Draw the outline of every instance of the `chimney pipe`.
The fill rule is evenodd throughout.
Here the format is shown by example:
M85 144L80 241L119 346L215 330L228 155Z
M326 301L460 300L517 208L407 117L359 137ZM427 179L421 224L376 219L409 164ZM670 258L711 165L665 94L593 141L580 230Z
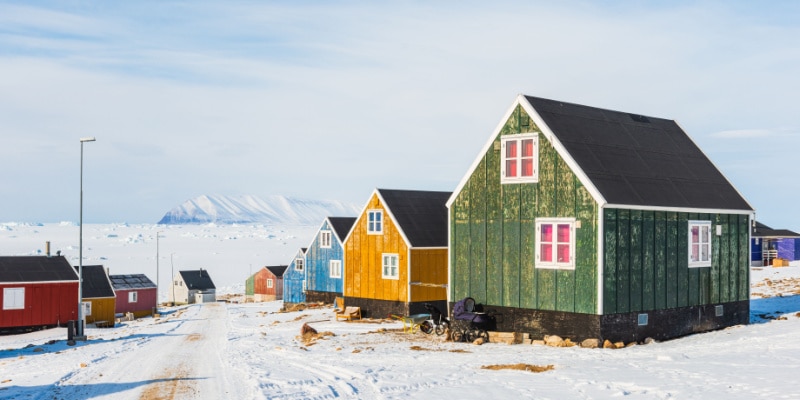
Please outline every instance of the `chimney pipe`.
M50 241L46 241L46 256L49 258L51 254L50 253Z

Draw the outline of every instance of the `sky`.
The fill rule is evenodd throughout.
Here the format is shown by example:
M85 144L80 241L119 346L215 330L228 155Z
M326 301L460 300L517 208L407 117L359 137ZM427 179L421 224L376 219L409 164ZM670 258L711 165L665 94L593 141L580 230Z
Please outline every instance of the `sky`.
M800 231L800 214L793 210L800 188L795 179L795 155L800 147L800 68L800 2L776 1L765 4L730 1L562 1L431 1L393 2L343 1L139 1L135 2L45 1L0 1L0 221L53 222L79 220L81 138L92 136L98 140L83 145L83 222L88 223L155 223L172 208L201 194L281 195L364 204L374 188L454 190L518 93L676 120L757 211L756 218L769 226Z

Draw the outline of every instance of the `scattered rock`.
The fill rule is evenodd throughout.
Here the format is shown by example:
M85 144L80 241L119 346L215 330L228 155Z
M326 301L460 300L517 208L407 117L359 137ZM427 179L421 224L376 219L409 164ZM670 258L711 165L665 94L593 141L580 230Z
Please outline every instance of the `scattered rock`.
M562 346L565 347L573 347L577 345L577 344L571 341L572 340L568 338L566 339L565 339Z
M301 328L301 335L312 334L316 334L318 333L317 330L310 326L306 323L304 323Z
M24 347L25 349L35 347L35 345L33 344L29 344Z
M33 352L37 352L36 353L40 352L44 352L44 349L41 347L37 347L33 349Z
M614 344L615 348L620 349L625 347L625 343L620 341L621 342L615 342Z
M603 348L609 349L607 348L616 348L613 343L606 339L605 341L604 339Z
M476 339L472 342L475 345L481 345L485 343L485 340L482 338L480 337Z
M545 341L543 340L532 340L531 343L533 345L545 345Z
M564 347L564 341L560 336L554 335L545 335L544 337L544 341L546 345L554 347Z
M583 348L587 348L594 349L599 347L600 343L599 339L595 338L589 338L581 342L580 346Z
M80 363L80 368L85 368L89 365L85 363Z
M656 340L650 337L647 337L642 343L646 345L656 343Z

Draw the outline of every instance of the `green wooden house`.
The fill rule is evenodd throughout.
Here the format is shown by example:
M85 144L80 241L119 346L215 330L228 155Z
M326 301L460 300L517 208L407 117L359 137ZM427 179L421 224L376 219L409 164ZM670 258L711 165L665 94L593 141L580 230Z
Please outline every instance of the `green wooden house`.
M749 322L749 236L754 210L675 121L520 95L509 109L449 199L449 304L469 296L497 313L497 330L527 332L536 337L552 333L575 340L595 338L629 342L648 338L665 339Z

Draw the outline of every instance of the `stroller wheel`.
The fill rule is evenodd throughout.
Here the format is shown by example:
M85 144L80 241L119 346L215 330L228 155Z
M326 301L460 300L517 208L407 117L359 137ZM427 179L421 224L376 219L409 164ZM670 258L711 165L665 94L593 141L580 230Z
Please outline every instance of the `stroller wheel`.
M434 329L430 321L425 321L420 324L419 328L422 332L426 334L430 334L433 330Z
M450 325L446 322L443 322L438 325L435 326L435 331L436 335L442 335L449 326Z
M463 331L458 329L454 329L452 333L452 338L454 342L460 342L464 341L465 337L463 336L465 336Z

